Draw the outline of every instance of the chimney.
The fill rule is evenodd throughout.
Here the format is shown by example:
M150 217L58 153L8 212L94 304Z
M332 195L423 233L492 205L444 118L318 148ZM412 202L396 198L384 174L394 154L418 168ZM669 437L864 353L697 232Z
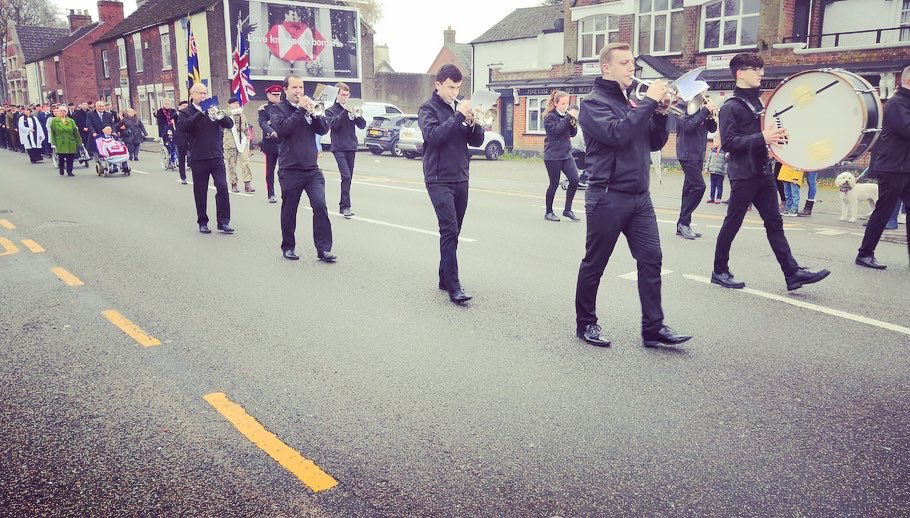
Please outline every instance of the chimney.
M444 30L444 45L450 43L455 43L455 36L456 32L449 25L448 29Z
M124 20L124 4L119 0L98 0L97 4L99 15L99 20L106 25L112 26L117 24Z
M91 16L89 15L87 10L79 9L69 9L67 17L69 22L69 27L71 33L92 23Z
M388 45L377 45L374 49L374 63L377 65L383 61L390 63L389 53L389 49Z

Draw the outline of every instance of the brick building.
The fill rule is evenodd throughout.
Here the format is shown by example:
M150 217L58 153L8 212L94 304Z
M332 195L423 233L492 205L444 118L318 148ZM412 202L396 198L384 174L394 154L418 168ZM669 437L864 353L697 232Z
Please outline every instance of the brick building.
M799 71L818 68L841 68L860 74L880 90L883 98L889 97L901 65L910 60L910 0L843 0L835 2L803 0L566 0L562 8L563 58L559 64L517 71L506 64L484 64L475 59L475 74L489 74L489 88L501 91L504 110L502 132L515 151L533 153L542 152L544 136L539 127L543 100L556 87L577 96L588 92L594 78L600 74L596 53L606 42L631 42L642 78L666 77L674 79L686 71L703 65L707 69L701 77L711 85L712 95L722 103L734 87L727 66L733 55L740 52L758 52L766 61L765 77L762 87L768 94L785 78ZM673 136L663 155L676 156ZM504 48L516 40L504 40L498 44ZM475 55L480 53L475 39Z
M472 48L470 44L456 43L456 31L449 26L443 33L443 45L427 72L427 73L435 76L443 65L450 64L456 65L464 76L470 76L472 65Z
M7 86L5 102L16 105L32 104L42 102L40 92L36 86L30 88L26 63L35 59L40 53L59 39L67 35L70 31L65 28L30 26L16 26L10 21L7 35L6 56L4 56Z
M86 10L72 10L68 12L69 33L52 44L29 62L34 66L29 68L29 81L34 81L44 102L79 102L97 99L96 73L92 55L92 44L105 32L123 20L124 16L124 8L122 2L109 0L99 0L97 4L100 20L94 23Z

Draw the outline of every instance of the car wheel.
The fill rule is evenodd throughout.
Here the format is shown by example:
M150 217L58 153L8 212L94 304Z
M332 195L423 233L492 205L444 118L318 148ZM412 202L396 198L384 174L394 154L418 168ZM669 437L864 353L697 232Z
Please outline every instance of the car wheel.
M369 149L371 153L378 156L382 154L383 152L384 151L380 148L376 148L370 147Z
M485 149L485 155L488 160L497 160L501 156L503 151L502 147L499 143L494 141L489 143Z
M417 154L413 152L403 152L403 155L408 159L412 159L416 158Z
M404 152L400 149L398 142L398 140L397 140L393 142L391 150L392 154L397 157L402 157L404 156Z

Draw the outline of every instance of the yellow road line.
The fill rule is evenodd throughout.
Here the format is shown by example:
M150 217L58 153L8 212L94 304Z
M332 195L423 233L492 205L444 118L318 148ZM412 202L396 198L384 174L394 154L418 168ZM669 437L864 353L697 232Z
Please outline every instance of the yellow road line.
M17 228L14 224L9 221L5 219L0 219L0 226L4 227L6 229L11 230Z
M108 320L144 347L148 347L162 345L159 340L150 336L116 310L107 310L102 313Z
M23 239L22 242L31 252L36 253L44 253L45 249L40 245L36 242L30 239Z
M0 254L0 256L11 255L19 252L18 248L13 242L6 238L0 237L0 246L3 246L4 252Z
M207 394L203 398L236 427L238 431L266 453L313 491L318 492L331 489L339 483L331 476L324 471L313 461L304 457L300 453L288 446L272 433L268 431L239 405L229 400L225 394L220 392Z
M74 287L84 285L83 281L65 269L61 267L55 267L50 270L61 279L66 285Z

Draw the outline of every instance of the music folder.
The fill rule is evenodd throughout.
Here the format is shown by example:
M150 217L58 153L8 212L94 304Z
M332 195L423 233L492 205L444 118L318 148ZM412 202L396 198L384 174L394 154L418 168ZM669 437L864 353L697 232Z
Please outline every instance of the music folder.
M470 102L472 107L476 109L484 108L485 109L495 108L497 102L501 95L500 93L487 90L477 90L472 95Z
M207 112L210 108L219 106L218 96L214 96L200 102L200 106L203 112Z

